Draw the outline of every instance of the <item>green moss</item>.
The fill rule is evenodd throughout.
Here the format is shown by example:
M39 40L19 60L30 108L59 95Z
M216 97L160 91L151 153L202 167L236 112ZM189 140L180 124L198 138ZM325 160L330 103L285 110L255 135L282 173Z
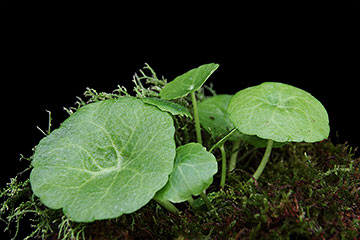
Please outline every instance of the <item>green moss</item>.
M360 226L360 172L360 158L355 158L353 152L344 144L333 145L329 140L315 144L290 144L283 148L274 150L273 157L260 180L252 184L246 183L259 158L252 158L251 155L239 162L236 171L229 176L226 187L222 190L217 189L218 175L208 194L215 209L211 212L205 211L200 199L196 201L199 206L195 211L187 203L177 205L182 211L180 215L174 215L163 209L153 201L137 212L111 220L98 221L87 224L81 224L72 222L59 211L52 210L45 207L32 194L28 181L20 182L15 178L3 191L1 195L3 201L1 211L1 218L9 224L8 229L21 229L24 224L31 224L32 228L28 234L29 238L51 239L51 237L62 239L220 239L331 239L356 239ZM252 161L246 168L242 169L242 165L250 159ZM253 156L261 155L263 150L255 150Z

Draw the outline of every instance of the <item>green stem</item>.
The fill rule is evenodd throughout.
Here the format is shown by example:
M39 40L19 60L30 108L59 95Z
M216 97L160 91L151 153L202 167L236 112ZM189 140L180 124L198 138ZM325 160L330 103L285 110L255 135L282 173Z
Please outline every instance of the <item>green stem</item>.
M233 129L226 135L215 144L210 148L209 152L211 152L216 148L222 145L223 143L224 145L224 142L228 140L234 132L236 132L237 129L235 128Z
M196 98L195 93L195 91L192 91L191 94L192 101L194 114L195 125L197 141L198 143L202 144L202 139L201 132L200 121L198 111Z
M157 199L154 198L155 202L156 201L163 207L169 211L174 214L178 214L179 212L179 211L171 202L167 200L163 200Z
M271 152L273 144L273 140L269 139L267 145L266 149L260 164L257 169L253 176L254 179L257 180L259 178L263 171L269 159Z
M193 209L195 209L194 203L194 199L191 197L187 200L189 204Z
M235 169L238 155L240 145L241 141L239 140L233 143L232 152L229 162L229 165L228 172L232 172Z
M222 160L222 169L221 174L220 187L223 188L224 188L226 179L226 154L224 146L224 144L223 144L218 148L220 148Z
M206 195L206 194L202 192L201 194L200 192L200 197L202 198L205 203L205 204L207 207L209 211L213 209L213 207L210 202L210 201Z

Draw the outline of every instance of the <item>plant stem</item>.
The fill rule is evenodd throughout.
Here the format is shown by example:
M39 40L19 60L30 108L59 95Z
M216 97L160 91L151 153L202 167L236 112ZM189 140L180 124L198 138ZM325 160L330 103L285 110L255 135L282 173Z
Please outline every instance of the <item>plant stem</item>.
M209 211L213 209L213 207L210 202L210 201L206 195L206 194L202 192L201 191L200 196L203 200Z
M166 200L162 200L154 198L155 202L156 201L163 207L169 211L174 214L178 214L179 212L179 211L170 201Z
M259 178L263 171L269 159L269 155L270 156L273 144L273 140L269 139L267 145L266 149L260 164L257 169L253 176L253 178L257 180Z
M200 121L198 111L196 98L195 93L195 91L192 91L191 94L192 101L193 107L194 116L195 124L196 133L197 141L198 143L202 144L202 139L201 132Z
M226 164L227 166L226 161L226 154L224 146L224 144L223 144L218 148L220 148L222 160L222 169L221 174L220 187L223 188L224 188L226 179Z
M189 204L193 209L195 209L194 203L194 199L191 197L187 200Z
M230 137L237 129L235 128L233 129L226 135L215 144L210 148L209 152L211 152L216 148L220 146L226 141L227 141L228 137L229 139Z
M232 172L235 168L236 167L236 163L238 155L240 145L241 141L239 140L233 143L232 152L229 162L228 172Z

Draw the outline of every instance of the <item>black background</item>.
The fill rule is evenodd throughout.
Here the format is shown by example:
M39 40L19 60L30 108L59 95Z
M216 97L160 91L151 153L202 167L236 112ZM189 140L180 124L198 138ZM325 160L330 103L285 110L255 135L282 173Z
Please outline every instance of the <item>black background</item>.
M54 18L50 12L39 17L35 14L12 25L7 36L5 72L4 78L7 84L3 88L3 100L4 140L3 148L6 153L6 162L18 167L19 155L31 156L32 149L43 136L36 126L47 130L48 110L52 112L54 129L69 115L62 108L74 106L77 96L81 97L87 86L100 91L112 92L118 84L132 89L132 75L147 63L160 75L169 80L193 68L205 63L214 62L219 63L220 67L208 81L213 83L218 93L227 93L232 94L246 87L255 85L265 81L278 81L294 85L307 91L320 100L328 111L331 125L331 140L339 142L349 141L353 145L359 145L358 132L358 88L357 83L359 79L358 51L353 34L352 21L334 18L306 23L295 20L287 25L282 18L270 22L250 20L237 24L236 19L231 19L232 26L227 30L224 23L217 25L217 17L193 25L166 23L165 18L154 22L139 21L129 25L125 22L126 18L110 18L106 21L96 18L70 18L57 12ZM15 172L6 171L2 178L7 179L20 169L16 168Z
M54 4L50 6L42 5L27 5L11 6L8 10L4 37L7 43L3 45L2 98L1 119L3 120L2 167L1 181L2 185L29 164L25 161L19 162L20 154L31 157L33 147L44 137L36 127L46 130L48 125L48 109L52 114L54 130L68 115L62 108L74 106L77 96L81 97L87 86L109 93L120 84L132 89L132 75L147 63L155 70L158 75L170 80L187 71L202 64L213 62L219 63L220 67L208 81L213 83L217 92L233 94L246 87L255 85L267 81L277 81L294 85L309 92L323 103L329 114L331 129L330 138L335 142L348 142L354 146L359 146L359 86L359 59L358 42L354 34L356 27L352 13L342 16L324 10L296 13L292 7L280 14L269 12L264 8L260 13L257 7L252 8L252 14L245 16L247 9L241 9L228 12L232 7L228 5L227 10L213 8L211 12L203 11L200 17L193 13L200 11L181 9L178 13L174 7L166 6L167 10L155 12L143 6L140 11L139 6L58 6Z

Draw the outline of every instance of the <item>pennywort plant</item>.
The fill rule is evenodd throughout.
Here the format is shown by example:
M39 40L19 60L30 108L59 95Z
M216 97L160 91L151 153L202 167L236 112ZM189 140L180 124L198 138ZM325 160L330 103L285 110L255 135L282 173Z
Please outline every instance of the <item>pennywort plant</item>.
M274 142L284 143L289 142L316 142L328 138L330 129L328 115L322 104L314 97L305 91L295 87L286 84L273 82L267 82L257 86L247 88L236 93L229 103L228 110L231 120L239 131L247 135L254 135L262 139L267 139L266 150L259 166L253 176L254 179L258 179L267 164Z
M219 148L221 155L221 175L220 186L225 187L226 175L235 169L239 151L244 144L251 144L260 148L266 147L265 154L253 178L258 179L269 158L272 147L280 147L288 142L314 142L327 138L329 133L328 119L325 108L313 97L304 91L288 85L279 83L266 83L239 91L234 95L213 95L198 103L197 95L206 81L220 65L211 62L191 70L168 83L165 79L159 80L153 70L147 64L145 68L151 71L153 77L147 77L143 72L141 77L135 75L134 79L136 96L132 96L124 87L119 87L118 94L95 94L88 92L92 97L88 103L80 102L78 109L71 109L69 118L64 121L59 128L52 131L38 144L33 155L30 181L33 192L49 208L62 209L65 215L75 222L91 222L97 220L114 218L136 211L152 200L157 201L161 206L174 213L180 212L175 204L187 201L195 209L193 196L200 196L208 209L212 209L211 203L205 193L213 181L213 177L218 171L215 149ZM208 150L203 146L202 129L210 135L213 140L213 146ZM189 124L195 129L194 137L188 142L181 137L175 142L175 136L181 135L183 131L190 135ZM232 143L231 152L227 153L225 145L228 141ZM226 164L229 155L229 165ZM145 88L146 83L151 87Z
M247 135L242 133L236 129L233 123L230 119L230 115L228 112L228 106L234 95L222 94L220 95L212 96L203 101L199 105L199 112L201 123L205 131L207 131L214 139L224 136L208 151L212 152L215 148L219 148L221 153L221 161L222 165L221 170L221 174L220 187L224 187L227 173L233 172L235 168L239 150L242 144L250 144L258 148L266 147L267 141L254 135ZM232 148L230 152L229 166L227 166L227 153L225 150L225 142L231 142ZM286 143L275 143L273 147L281 147Z
M139 91L140 81L137 77L135 91L139 97L133 97L128 94L116 98L109 96L81 107L39 143L34 154L32 164L33 168L30 177L31 186L34 193L47 206L54 209L62 208L64 213L73 220L79 222L90 222L96 220L114 218L124 214L133 212L139 209L155 197L157 201L172 212L177 212L177 208L170 203L191 200L192 195L201 195L210 208L209 202L203 192L212 182L212 177L217 171L216 158L198 143L192 143L176 148L174 137L175 130L173 116L191 117L187 108L174 102L167 100L179 97L177 85L168 85L160 91L161 99L156 97L157 93L146 98L146 91ZM187 73L191 80L186 88L192 96L201 86L218 65L209 64ZM186 183L187 189L182 188L182 183ZM194 115L197 116L197 110L194 106ZM197 101L192 97L195 107ZM127 93L122 87L122 92ZM185 91L181 96L186 95Z

